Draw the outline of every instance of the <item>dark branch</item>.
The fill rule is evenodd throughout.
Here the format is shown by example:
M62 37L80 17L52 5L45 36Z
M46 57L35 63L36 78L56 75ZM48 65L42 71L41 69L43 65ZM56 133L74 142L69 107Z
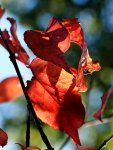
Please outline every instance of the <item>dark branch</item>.
M27 115L27 120L26 125L27 123L26 132L26 147L29 147L30 145L30 114L31 116L29 106L27 106L28 110Z
M21 74L16 61L15 56L10 49L10 48L7 42L2 33L1 28L0 30L0 34L3 41L6 47L6 48L10 55L9 57L11 61L12 62L17 74L20 81L21 86L23 90L23 92L25 96L27 103L32 114L34 119L39 131L43 141L47 147L48 149L49 150L54 150L49 142L49 141L42 128L39 121L33 108L32 104L28 95L26 91L26 88L23 81Z

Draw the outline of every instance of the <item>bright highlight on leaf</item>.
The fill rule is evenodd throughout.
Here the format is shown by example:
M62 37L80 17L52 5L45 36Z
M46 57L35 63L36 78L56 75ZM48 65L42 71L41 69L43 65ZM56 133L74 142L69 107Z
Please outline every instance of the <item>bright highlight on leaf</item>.
M2 147L6 145L7 143L8 137L6 133L0 128L0 146L2 146Z
M100 66L98 62L95 62L93 63L88 51L85 41L84 36L83 29L82 29L80 24L76 18L72 19L67 19L62 22L58 21L57 19L53 17L50 21L50 22L46 31L42 31L36 30L35 31L31 30L26 31L24 35L24 38L28 46L34 53L37 56L44 60L52 62L57 65L63 68L68 71L70 71L66 68L68 68L63 56L63 52L64 54L68 49L70 45L70 42L74 42L78 44L81 48L82 49L82 53L81 58L79 64L79 69L88 70L91 74L93 71L97 71L100 70Z
M83 88L84 86L83 91L86 91L86 85L84 81L84 76L83 71L88 70L91 74L93 71L97 71L100 70L100 66L98 61L97 61L93 63L91 58L89 55L89 53L85 42L83 30L80 24L76 18L72 19L67 19L62 22L58 21L57 19L53 17L50 21L50 22L46 31L42 31L36 30L35 31L31 30L26 31L24 35L24 38L29 48L33 51L35 55L44 60L51 62L60 67L63 68L70 73L70 72L74 74L74 73L70 67L67 64L63 56L63 52L64 54L68 49L70 45L70 42L74 42L78 44L81 47L82 51L81 60L80 58L78 69L78 75L76 76L76 80L78 87L82 86Z
M61 131L65 132L73 139L77 146L78 150L95 150L95 148L81 147L81 145L78 133L78 129L83 125L85 116L85 109L82 103L80 92L84 92L88 89L84 78L84 71L88 70L91 75L93 71L100 71L100 65L98 61L93 62L89 54L87 46L85 41L84 36L83 30L80 24L76 18L70 19L66 19L62 22L53 17L50 21L48 26L45 31L35 30L29 30L24 33L24 39L28 46L37 57L29 65L29 57L19 41L16 34L17 28L16 21L12 18L7 18L11 25L10 31L11 37L6 29L2 32L5 39L8 44L11 51L16 57L20 61L29 66L33 74L33 78L28 83L26 89L32 103L35 111L38 118L50 126ZM11 77L4 80L0 83L0 102L4 102L9 101L18 97L23 93L18 79L17 77ZM71 42L77 43L80 47L82 51L80 60L76 69L68 65L63 55L69 48ZM110 89L102 98L102 107L95 115L99 120L103 111L108 98L111 92ZM21 150L41 150L36 147L25 147L19 143ZM7 47L0 36L0 44L5 48ZM4 10L0 7L0 18L4 14Z
M49 125L54 128L59 130L64 131L70 135L77 144L80 144L77 129L78 128L82 125L84 121L85 113L84 107L82 103L80 94L78 91L78 87L76 87L76 83L74 79L72 74L70 74L63 69L53 64L43 60L37 58L31 63L30 67L35 77L32 80L32 81L28 83L27 91L30 98L32 102L37 115L41 120Z
M7 78L1 82L0 83L0 102L5 102L9 101L13 99L15 99L20 96L21 96L23 92L19 81L18 77L14 76L15 77L11 77Z
M105 92L101 98L102 102L101 108L97 111L94 115L95 118L100 120L101 122L102 120L101 115L103 114L106 104L110 96L113 91L113 87L109 88L111 89L107 89L109 90Z
M80 145L80 142L77 129L82 125L84 121L85 113L84 107L81 100L80 92L86 91L87 87L84 78L84 71L87 70L91 73L100 69L100 66L98 62L93 63L88 51L84 38L84 34L80 24L76 19L68 19L61 22L53 17L50 21L48 27L46 31L34 30L29 30L25 32L24 37L25 41L29 47L38 58L34 59L30 66L29 66L32 71L34 76L30 82L28 82L27 91L37 115L41 120L49 125L54 128L65 132L72 137L76 144ZM69 47L71 42L75 42L81 47L82 51L81 59L80 59L78 68L76 69L69 66L68 65L65 60L63 54L67 51Z

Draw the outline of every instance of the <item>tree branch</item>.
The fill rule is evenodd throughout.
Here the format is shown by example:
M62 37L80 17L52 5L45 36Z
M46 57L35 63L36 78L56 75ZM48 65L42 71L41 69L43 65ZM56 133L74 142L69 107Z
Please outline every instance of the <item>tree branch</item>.
M113 115L111 115L102 119L104 121L102 122L98 120L96 120L85 122L83 126L81 127L85 128L95 126L100 125L104 123L108 123L113 121Z
M101 150L101 148L103 148L107 143L108 142L113 138L113 135L112 135L107 139L105 140L97 150Z
M26 91L26 88L23 81L21 74L16 61L15 56L10 49L10 48L7 42L2 33L1 28L0 30L0 34L3 41L6 47L7 51L8 51L10 56L9 57L15 69L17 74L20 81L21 86L23 90L23 92L25 96L27 103L32 114L34 119L39 131L43 141L47 147L48 149L49 150L54 150L49 142L47 137L44 132L42 128L35 112L33 108L32 104L28 95Z
M28 110L27 114L27 118L26 125L27 123L26 132L26 147L29 147L30 145L30 115L31 115L30 111L29 106L27 106Z

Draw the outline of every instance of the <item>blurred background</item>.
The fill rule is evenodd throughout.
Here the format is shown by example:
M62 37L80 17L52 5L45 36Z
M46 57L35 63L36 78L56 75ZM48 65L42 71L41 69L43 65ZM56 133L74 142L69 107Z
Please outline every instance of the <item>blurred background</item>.
M80 137L82 144L88 146L98 148L102 144L104 140L111 136L113 133L113 119L111 118L113 114L113 93L110 97L104 112L103 118L107 118L105 123L95 122L93 115L97 109L98 110L101 105L101 96L109 87L113 86L113 0L0 0L0 4L7 10L5 14L1 21L0 27L3 29L7 28L8 30L10 27L10 23L5 19L8 17L13 17L17 22L18 27L17 34L23 46L28 52L32 57L34 57L25 44L23 38L23 34L25 30L32 29L38 29L45 30L51 17L54 16L61 20L65 18L78 18L83 28L87 45L91 56L95 60L99 60L102 68L99 72L94 72L92 76L87 74L85 77L89 87L89 90L85 93L81 93L83 98L83 102L86 108L86 116L85 125L79 129ZM15 100L7 103L0 104L0 127L4 129L8 134L9 138L8 145L3 148L0 147L0 150L19 150L19 147L15 143L25 144L26 120L27 111L26 110L26 104L24 96L22 96ZM69 138L66 143L67 135L59 131L54 130L42 123L43 128L49 139L53 147L57 150L61 149L64 150L75 150L75 144ZM16 75L15 71L8 57L8 53L0 46L0 82L7 77L14 75ZM81 50L76 44L72 44L69 51L64 55L70 65L77 67L81 54ZM45 149L45 145L42 141L32 118L31 119L31 145L39 147L43 150ZM18 62L23 77L26 81L32 77L31 72L25 68L22 64ZM110 144L113 146L113 139ZM60 148L65 141L63 148ZM112 150L112 148L110 149L106 148L106 150ZM89 122L93 122L92 124Z

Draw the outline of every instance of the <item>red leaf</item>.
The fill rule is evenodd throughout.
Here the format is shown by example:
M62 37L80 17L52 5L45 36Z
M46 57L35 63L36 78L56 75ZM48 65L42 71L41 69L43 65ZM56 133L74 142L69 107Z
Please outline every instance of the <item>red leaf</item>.
M6 9L2 8L1 4L0 7L0 20L4 14L5 10Z
M88 51L84 38L84 35L83 30L80 24L77 20L78 19L68 19L63 21L62 23L55 18L53 17L50 21L49 25L46 31L35 31L29 30L31 31L26 31L24 35L24 38L29 48L33 51L35 55L44 60L49 61L60 67L65 69L66 71L70 72L70 68L67 65L63 56L63 52L64 53L67 51L70 44L70 42L76 42L82 49L82 53L81 58L79 62L78 70L78 75L76 80L77 83L80 83L77 79L84 79L83 71L86 70L87 70L91 73L100 69L100 67L99 62L95 62L93 63ZM85 84L86 83L82 83L85 88L86 90ZM81 74L79 74L80 73L81 71Z
M84 120L85 112L84 107L81 100L81 97L78 91L78 87L76 87L75 81L72 74L71 74L67 72L63 69L51 63L42 60L37 58L31 63L30 67L35 77L28 84L27 91L30 98L32 102L37 115L41 120L49 125L54 128L65 132L70 135L77 144L80 144L77 129L78 128L83 124Z
M0 128L0 146L2 146L2 147L6 145L7 143L8 137L6 133Z
M78 46L79 44L82 49L84 47L84 43L85 41L84 40L83 31L81 27L80 23L79 23L77 18L72 18L74 19L64 19L63 23L62 21L63 24L69 32L70 34L70 35L71 42L74 42L78 44Z
M102 120L101 115L103 114L106 104L110 96L113 91L113 87L112 87L107 91L105 92L101 98L102 102L101 108L97 111L94 115L95 118L100 120L101 122Z
M81 58L79 62L79 66L80 70L82 68L84 70L88 70L91 74L93 71L97 71L101 69L100 68L99 62L94 62L93 64L91 57L90 58L89 54L86 43L85 44L84 34L83 30L80 23L79 23L77 18L72 18L74 19L65 19L63 22L64 25L69 32L70 33L71 41L72 42L74 42L78 44L82 49L82 53Z
M17 143L21 148L21 150L41 150L37 147L32 146L28 147L25 147L22 145Z
M12 44L14 47L14 51L13 52L18 55L16 56L18 60L19 60L25 64L28 65L29 63L29 57L26 52L25 50L20 43L18 39L16 34L17 28L16 21L12 18L7 18L11 24L10 33L11 31L12 39Z
M32 50L35 55L44 60L52 62L57 65L69 71L69 69L67 65L63 56L63 53L69 48L70 42L70 36L68 32L65 27L61 24L61 22L57 20L57 19L53 17L50 21L49 25L46 31L41 31L37 30L33 31L34 30L29 30L24 33L24 37L25 41L30 49Z
M26 65L30 64L29 63L29 56L27 54L25 50L20 43L18 39L16 34L17 28L16 21L12 18L6 18L10 21L11 25L10 31L11 33L11 39L10 36L7 30L5 30L2 32L4 37L8 44L12 53L16 55L14 56L20 61ZM3 47L7 49L1 37L0 38L0 43Z
M84 79L84 76L82 68L77 71L75 75L75 71L73 71L73 68L70 68L70 69L73 74L76 81L76 87L78 87L78 91L80 92L84 92L87 91L87 87L86 83Z
M11 77L7 78L1 82L0 83L0 102L5 102L9 101L13 99L15 99L19 96L21 96L23 92L19 81L18 77L14 76L15 77Z
M83 88L84 86L83 90L84 92L87 88L86 87L86 83L84 81L84 76L83 72L86 70L88 70L91 74L94 70L95 71L101 70L99 69L101 68L98 61L96 61L93 63L88 51L86 43L84 37L84 33L80 23L79 23L77 18L72 18L74 19L67 19L63 21L63 23L67 30L69 31L70 35L71 42L75 42L76 43L80 46L82 50L82 54L80 59L78 69L78 73L76 77L76 84L79 88L80 84ZM82 81L84 82L81 82Z

